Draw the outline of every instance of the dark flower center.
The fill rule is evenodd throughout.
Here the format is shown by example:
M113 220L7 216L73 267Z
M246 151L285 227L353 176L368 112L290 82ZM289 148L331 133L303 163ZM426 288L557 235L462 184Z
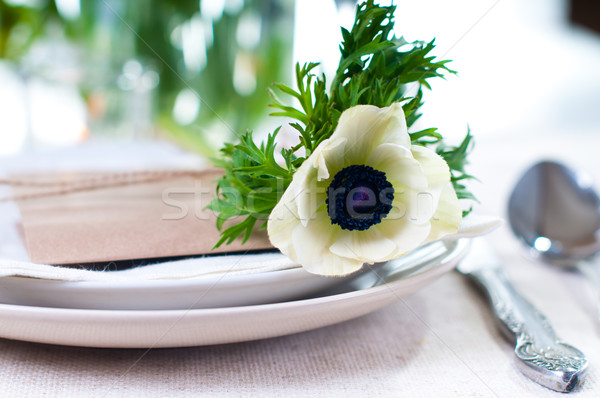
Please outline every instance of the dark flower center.
M335 175L328 188L326 204L332 224L336 224L346 230L366 230L372 226L381 222L391 210L394 197L394 190L392 184L387 180L384 172L376 170L369 166L363 165L353 165L344 168Z

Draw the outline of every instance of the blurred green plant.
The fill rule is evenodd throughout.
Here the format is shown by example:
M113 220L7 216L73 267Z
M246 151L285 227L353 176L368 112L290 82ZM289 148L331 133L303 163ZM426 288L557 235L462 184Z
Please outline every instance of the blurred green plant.
M151 59L160 71L159 99L160 125L186 146L202 151L205 155L214 156L226 140L239 137L250 126L256 126L265 115L264 110L270 101L267 89L274 81L289 81L288 72L292 64L291 54L293 29L291 30L293 1L285 0L253 0L244 2L244 7L235 12L224 12L218 20L204 19L197 5L191 8L189 1L159 1L142 8L148 11L138 14L139 24L136 52L143 59ZM182 43L180 50L175 46L180 39L181 30L193 30L190 24L202 24L204 29L212 33L205 33L206 62L199 71L185 65L186 42ZM194 123L187 125L181 123L171 115L181 92L191 90L197 94L199 102L199 111ZM260 38L255 47L245 49L240 36L244 34L241 30L249 21L258 25ZM250 87L240 88L236 81L238 73L249 73ZM162 35L155 28L160 25L164 15L172 15ZM209 137L213 128L222 134L213 143Z
M32 43L38 38L44 34L46 26L50 21L59 19L58 13L54 2L50 0L44 1L14 1L0 0L0 59L5 59L13 61L18 61L27 51Z
M19 61L33 43L47 34L49 23L58 26L64 38L84 48L86 54L82 68L94 68L109 74L128 60L134 59L159 73L159 84L156 90L156 121L160 128L185 146L209 156L215 155L222 143L240 136L249 127L256 126L264 116L264 109L270 101L267 89L273 81L288 82L291 62L293 11L293 0L254 0L222 2L207 0L87 0L78 2L78 15L65 15L54 0L0 0L0 58ZM188 112L182 116L176 111L177 103L186 100L193 103L180 106ZM86 85L94 84L93 78L106 78L95 72L91 81L82 82ZM215 4L221 4L221 9L215 8ZM254 36L258 40L249 43Z

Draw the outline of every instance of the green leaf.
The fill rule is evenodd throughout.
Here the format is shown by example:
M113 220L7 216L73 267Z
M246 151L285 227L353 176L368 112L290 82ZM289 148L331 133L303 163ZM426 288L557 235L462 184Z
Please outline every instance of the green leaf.
M458 146L447 145L441 133L434 126L412 132L413 127L422 114L424 89L430 89L429 80L457 73L447 67L448 60L437 60L430 54L435 48L435 42L408 42L402 37L396 37L394 33L394 14L397 7L375 5L373 0L368 0L357 6L354 24L350 30L341 27L340 62L329 89L324 75L317 75L313 72L319 63L296 64L295 70L296 90L277 82L269 92L274 102L269 106L277 110L270 115L284 117L292 120L290 124L299 134L299 142L291 148L276 149L276 137L278 129L268 136L267 141L256 146L250 132L242 136L238 145L226 144L221 151L221 157L215 160L215 165L224 169L225 174L218 182L217 195L209 207L218 213L217 226L222 232L218 245L231 242L241 235L246 240L258 223L262 229L266 226L266 219L291 181L295 172L317 147L322 142L333 134L343 111L354 106L364 104L386 107L398 102L403 106L412 144L433 148L447 163L451 173L451 181L459 199L476 200L464 183L474 177L466 173L467 157L473 145L470 131ZM236 224L223 230L225 222L239 216ZM414 95L406 95L409 88L416 90ZM280 155L278 163L275 155Z

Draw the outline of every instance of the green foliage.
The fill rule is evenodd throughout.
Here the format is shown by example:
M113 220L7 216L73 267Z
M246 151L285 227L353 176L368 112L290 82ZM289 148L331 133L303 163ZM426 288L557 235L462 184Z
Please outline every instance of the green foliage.
M469 130L466 136L458 146L452 146L448 145L443 142L440 142L435 151L447 162L451 172L451 181L459 199L465 199L477 201L476 197L469 191L464 183L465 180L474 179L474 177L466 173L465 168L468 156L473 147L473 138ZM462 213L465 216L472 211L472 207Z
M435 127L413 132L411 128L421 115L420 110L423 104L423 88L431 89L427 79L443 77L445 73L455 74L445 65L450 61L437 61L429 54L435 47L434 42L409 42L393 35L395 6L379 6L368 0L357 7L355 21L351 30L342 29L343 41L340 47L341 55L339 66L328 91L325 76L317 76L312 72L319 64L313 63L296 66L296 90L281 84L275 84L275 90L270 90L275 103L269 105L276 110L271 114L296 120L291 124L300 134L300 142L292 148L280 151L284 161L282 166L275 161L275 139L278 129L259 147L253 142L251 133L247 133L237 145L228 144L221 150L222 156L216 163L225 170L225 176L218 181L217 196L209 207L218 213L217 227L222 230L225 221L235 217L244 220L223 230L218 245L231 242L241 234L247 240L258 221L264 228L268 216L289 184L295 171L320 143L331 136L343 111L355 105L364 104L386 107L396 102L402 103L413 145L433 146L451 168L451 180L459 198L474 199L463 182L471 177L464 169L473 138L469 132L458 147L446 145ZM291 106L278 98L278 93L294 98L300 106ZM416 92L411 97L407 93L411 87Z
M18 61L27 51L33 42L45 33L46 27L49 22L55 22L59 20L59 16L54 1L44 0L32 2L9 2L5 0L0 0L0 59L7 59L13 61Z
M281 166L276 162L275 155L276 138L279 128L274 133L270 134L267 141L258 146L254 143L251 131L241 136L241 141L238 145L226 144L221 151L223 155L215 164L225 170L225 176L219 180L217 188L217 198L207 207L217 213L217 227L221 230L227 220L237 217L245 217L243 221L227 228L216 245L217 247L224 243L230 244L234 239L243 234L245 242L249 237L257 222L261 222L263 229L266 225L266 219L286 188L291 183L294 168L293 163L293 155L291 151L284 153L286 167Z

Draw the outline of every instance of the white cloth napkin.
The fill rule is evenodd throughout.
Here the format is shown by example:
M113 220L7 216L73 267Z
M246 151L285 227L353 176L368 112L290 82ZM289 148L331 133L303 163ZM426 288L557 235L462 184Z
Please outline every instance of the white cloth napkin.
M67 281L131 281L184 279L259 273L298 267L299 265L280 253L263 253L257 254L209 256L157 263L119 271L95 271L78 268L39 264L23 261L13 260L4 258L0 260L0 277L14 276ZM446 239L470 238L484 234L498 227L501 223L500 218L470 214L465 218L460 226L458 233L447 237Z

